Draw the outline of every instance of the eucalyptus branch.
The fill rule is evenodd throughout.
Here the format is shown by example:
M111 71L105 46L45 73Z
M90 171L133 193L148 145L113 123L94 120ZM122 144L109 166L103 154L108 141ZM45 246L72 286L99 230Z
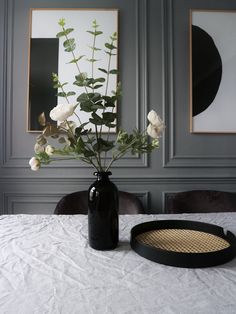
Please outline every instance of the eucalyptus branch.
M122 150L115 156L113 156L105 171L108 171L111 166L115 161L119 159L124 155L126 154L129 149L130 149L135 142L136 140L136 138L134 138L133 141L132 141Z
M78 95L76 105L69 102L69 97L77 94L73 91L64 92L68 88L63 88L67 83L61 83L58 78L58 75L53 73L54 88L58 89L57 96L66 98L64 102L57 104L50 112L50 118L58 123L64 121L63 123L56 125L47 122L43 111L38 118L40 125L44 127L42 133L37 139L34 148L35 156L30 159L29 164L32 170L36 171L40 168L41 164L48 164L53 161L66 160L80 160L92 166L98 171L108 171L114 162L121 158L127 153L136 154L149 153L159 146L159 137L165 126L163 122L154 110L150 110L147 117L149 124L146 130L142 132L135 130L130 135L126 131L120 130L115 140L109 140L111 128L117 127L117 116L114 110L116 102L121 94L120 83L118 83L115 90L109 96L109 85L113 74L118 75L117 69L112 69L112 57L116 55L115 49L118 49L114 43L117 39L117 34L114 32L110 38L109 42L105 42L105 53L108 54L106 69L97 68L107 76L95 78L95 73L96 51L101 49L96 48L97 36L104 33L97 29L99 26L95 19L92 23L92 30L86 31L93 35L91 59L87 60L92 63L91 67L92 77L88 77L86 73L81 72L78 61L84 56L77 56L75 51L76 47L75 39L69 35L74 29L65 27L65 19L61 18L58 23L63 29L55 36L58 38L65 37L63 44L66 52L71 52L73 58L69 63L75 63L78 73L75 77L74 85L84 88L82 93ZM79 115L74 111L77 105L81 106L79 110L90 113L89 119L83 124ZM49 137L58 139L59 144L65 144L57 149L49 144L47 139ZM69 119L74 113L77 118L79 123L75 130ZM102 131L104 125L108 128L108 134L103 136ZM84 126L91 122L94 126L95 132L89 128ZM103 94L94 91L101 87L105 88ZM107 155L109 151L113 154L107 162ZM151 136L153 139L150 143L147 135ZM100 157L104 155L104 166ZM66 133L61 137L59 136L64 132ZM90 88L93 92L87 92Z
M74 62L79 73L80 74L82 73L78 64L78 60L77 62L76 57L73 50L71 48L72 57L73 55L73 60L75 60L75 62ZM66 33L65 33L66 29L65 30L64 26L62 26L62 29L65 34L65 35L66 40L69 40L70 39ZM87 94L88 94L88 91L86 86L84 86L84 88Z

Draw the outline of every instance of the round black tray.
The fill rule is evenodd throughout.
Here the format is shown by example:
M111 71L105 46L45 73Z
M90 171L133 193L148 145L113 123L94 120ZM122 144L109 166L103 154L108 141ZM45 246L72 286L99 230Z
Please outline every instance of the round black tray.
M195 268L208 267L222 264L228 262L236 256L236 237L230 231L226 231L221 227L216 225L200 222L184 220L162 220L158 221L154 221L142 223L135 226L131 229L131 246L134 251L140 255L152 261L163 264L172 266L190 268ZM197 253L176 252L171 250L166 250L158 248L150 244L145 244L137 238L137 236L149 231L160 230L162 229L180 229L193 230L202 232L219 237L228 242L229 246L226 248L214 251Z

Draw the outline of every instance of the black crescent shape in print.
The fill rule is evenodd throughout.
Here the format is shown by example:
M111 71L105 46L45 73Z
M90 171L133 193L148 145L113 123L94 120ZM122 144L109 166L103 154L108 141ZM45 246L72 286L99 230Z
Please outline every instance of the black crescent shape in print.
M222 62L221 57L212 37L204 30L198 26L192 25L192 98L192 112L193 116L195 116L207 109L211 104L215 98L219 88L221 82L222 74Z

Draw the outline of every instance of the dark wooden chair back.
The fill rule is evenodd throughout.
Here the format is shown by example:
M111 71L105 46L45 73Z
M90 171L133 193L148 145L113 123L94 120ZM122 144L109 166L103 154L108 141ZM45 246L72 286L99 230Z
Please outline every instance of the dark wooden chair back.
M192 190L190 191L180 192L176 194L167 201L166 208L166 213L194 213L215 212L236 212L236 194L232 192L219 191L211 190Z
M88 214L88 191L78 191L80 192L75 192L67 195L62 198L57 204L55 209L54 214L61 215ZM140 200L133 194L123 191L119 191L119 214L144 214L145 212L144 208Z

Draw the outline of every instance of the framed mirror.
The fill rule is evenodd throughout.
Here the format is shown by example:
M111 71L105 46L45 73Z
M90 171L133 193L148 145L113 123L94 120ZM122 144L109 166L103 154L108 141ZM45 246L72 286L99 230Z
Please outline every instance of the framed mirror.
M76 75L78 75L78 65L80 69L81 73L87 73L89 77L103 77L107 80L107 74L97 69L107 69L110 61L110 69L118 69L118 48L116 55L109 59L109 55L106 52L105 42L109 42L111 36L115 31L118 35L118 9L37 9L30 9L30 23L28 85L28 106L27 110L28 132L38 132L43 129L38 120L39 115L44 111L47 122L58 123L51 120L49 114L53 107L66 102L65 98L57 96L58 90L53 88L52 73L57 73L61 83L68 82L65 87L67 91L75 91L75 95L70 96L70 103L77 104L77 98L83 91L84 87L80 87L73 84ZM61 18L65 19L66 27L75 29L67 37L75 39L76 47L74 51L74 56L72 52L66 52L63 46L64 38L55 36L61 31L61 26L57 23ZM111 95L112 90L115 90L117 85L117 75L110 75L108 88L105 84L96 91L102 94ZM95 56L92 55L93 37L91 35L93 20L99 25L98 30L102 32L97 38ZM82 122L87 121L89 113L80 111L78 106L76 110ZM77 64L69 62L75 57L83 56ZM91 61L93 57L97 60L92 70ZM73 116L69 118L73 122ZM75 116L74 122L78 121ZM103 132L106 132L105 127Z

